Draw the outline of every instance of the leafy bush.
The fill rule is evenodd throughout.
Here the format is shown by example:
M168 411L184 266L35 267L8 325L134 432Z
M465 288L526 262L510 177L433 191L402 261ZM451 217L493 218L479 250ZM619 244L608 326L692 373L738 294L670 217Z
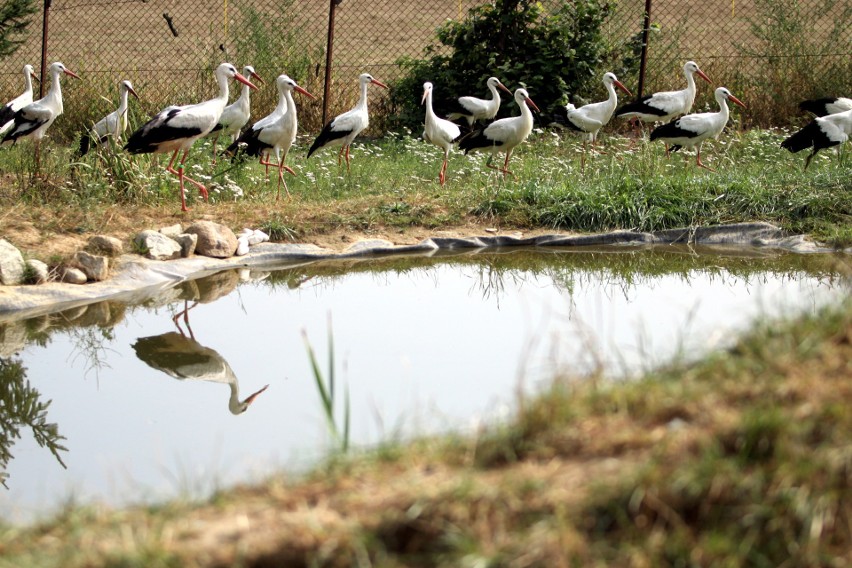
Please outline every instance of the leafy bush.
M848 96L844 89L852 72L852 36L848 33L852 12L852 3L841 0L824 0L812 3L802 3L797 0L755 0L756 16L748 20L754 40L737 46L740 53L757 61L761 69L742 70L734 81L742 86L742 100L750 101L749 117L753 123L767 125L777 124L778 117L792 117L801 115L796 106L799 101L810 98L833 96ZM830 25L829 34L812 32Z
M422 110L418 105L424 81L435 83L435 106L438 110L451 99L462 95L487 96L485 82L489 76L497 76L511 91L522 85L529 90L531 97L547 116L557 105L566 103L568 96L599 85L602 65L608 55L601 29L611 10L608 2L600 0L582 0L561 3L555 10L545 13L540 3L529 0L495 0L494 2L471 9L466 20L449 21L436 30L440 45L431 45L426 48L427 59L403 59L398 62L406 72L404 78L397 82L391 96L391 104L401 126L414 127L422 123ZM502 105L500 116L517 114L512 105Z

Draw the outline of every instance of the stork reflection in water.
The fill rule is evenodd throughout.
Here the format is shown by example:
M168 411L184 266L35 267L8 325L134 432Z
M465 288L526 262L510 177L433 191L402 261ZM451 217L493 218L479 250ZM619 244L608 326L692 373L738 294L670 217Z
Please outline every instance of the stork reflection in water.
M188 311L199 304L195 301L191 306L186 301L184 309L174 316L173 320L178 331L138 339L132 346L138 358L151 367L159 370L179 380L201 380L227 384L231 390L228 406L231 413L237 415L242 414L269 385L265 386L240 402L239 395L239 387L237 377L225 359L217 351L199 344L189 324ZM179 321L182 317L186 326L186 332L181 326Z

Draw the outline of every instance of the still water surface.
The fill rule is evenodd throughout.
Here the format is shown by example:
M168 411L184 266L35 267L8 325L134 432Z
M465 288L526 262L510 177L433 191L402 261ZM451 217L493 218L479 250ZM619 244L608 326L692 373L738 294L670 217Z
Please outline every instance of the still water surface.
M448 429L460 430L508 415L520 389L531 392L560 372L582 375L601 365L613 376L632 376L678 355L693 356L727 344L756 318L808 312L844 297L848 291L831 256L772 252L722 253L668 247L648 250L520 251L319 263L259 272L235 271L184 284L135 307L104 303L26 321L2 324L4 360L23 363L29 383L49 405L46 421L57 424L67 451L59 451L67 470L24 429L22 438L12 444L6 489L0 488L0 517L20 523L45 515L70 499L118 504L178 496L201 497L234 483L256 481L276 470L302 471L327 455L331 442L307 353L306 338L325 373L329 362L329 330L333 335L338 404L348 387L353 444L361 445ZM191 375L212 360L216 374L175 379L167 371L180 365ZM186 354L154 361L164 342ZM243 414L237 403L266 386Z

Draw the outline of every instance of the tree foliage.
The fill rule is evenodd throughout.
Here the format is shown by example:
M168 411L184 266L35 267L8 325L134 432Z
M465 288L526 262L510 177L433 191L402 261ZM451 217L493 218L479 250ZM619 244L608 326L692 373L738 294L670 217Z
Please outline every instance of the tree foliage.
M46 447L63 467L66 467L59 452L68 450L61 443L64 437L60 435L56 424L47 422L47 410L51 401L44 402L40 400L40 394L26 379L26 370L18 359L0 358L0 484L6 486L7 467L12 458L11 447L17 439L21 438L22 427L29 427L36 442L42 447Z
M37 12L38 8L34 0L5 0L0 6L0 58L8 57L15 52L25 39L26 29L30 22L30 16Z
M556 105L565 103L570 94L583 91L600 82L601 65L609 53L600 29L610 14L610 4L605 0L587 0L565 1L545 11L540 3L533 0L494 0L494 2L471 9L464 20L447 22L436 30L440 45L430 45L426 50L427 59L404 59L399 62L406 70L406 75L397 85L391 101L403 125L411 126L422 123L422 111L418 105L424 81L435 83L435 106L437 111L451 97L466 95L486 97L485 83L488 77L496 76L511 90L524 85L529 91L531 97L547 116ZM502 105L501 116L518 112L510 105Z

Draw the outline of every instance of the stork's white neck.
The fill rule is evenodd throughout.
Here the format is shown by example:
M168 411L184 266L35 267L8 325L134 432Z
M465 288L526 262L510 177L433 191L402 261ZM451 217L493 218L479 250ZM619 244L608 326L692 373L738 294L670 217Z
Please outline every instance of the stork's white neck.
M362 111L362 112L366 112L367 108L367 93L369 82L367 81L362 81L360 84L360 97L358 102L356 108Z
M433 97L431 89L427 92L425 104L426 108L426 114L428 118L435 120L436 116L433 109Z
M605 85L608 92L609 96L607 100L607 103L614 108L617 104L617 94L615 88L614 83L607 81L606 80Z
M118 108L118 112L121 116L126 113L128 108L128 98L129 92L126 88L122 88L120 94L120 103Z
M229 79L226 74L222 73L217 73L216 77L218 82L219 90L219 94L217 98L222 100L226 104L229 97Z
M230 394L228 406L231 413L237 415L242 413L244 411L242 402L239 399L239 391L236 379L228 382L230 390Z
M723 118L723 123L727 123L729 116L729 109L726 97L720 94L715 97L720 107L719 115Z
M283 96L284 96L286 107L284 110L287 121L293 123L291 124L296 124L297 119L295 106L295 102L293 98L291 89L286 89Z
M49 105L56 109L56 116L63 114L63 105L60 81L60 76L63 72L59 71L51 74L51 85L45 97Z
M24 71L25 79L25 92L33 93L31 92L33 91L32 78L31 73L27 70Z

